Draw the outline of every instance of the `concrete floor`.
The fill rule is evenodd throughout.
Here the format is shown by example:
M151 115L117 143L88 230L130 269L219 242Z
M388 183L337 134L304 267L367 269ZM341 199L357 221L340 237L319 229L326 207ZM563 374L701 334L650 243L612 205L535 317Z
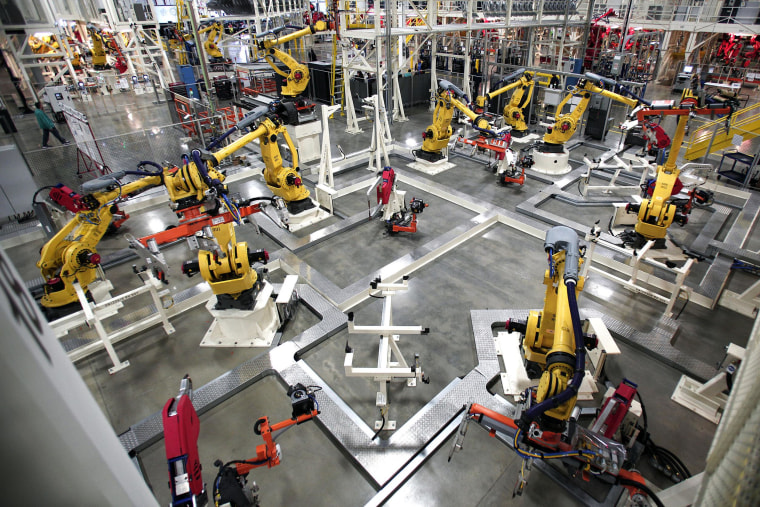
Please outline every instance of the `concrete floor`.
M431 327L430 335L402 337L401 350L405 355L418 352L431 382L412 389L391 385L391 416L403 424L453 380L471 370L476 362L470 317L470 309L529 309L543 306L545 258L541 241L499 224L411 274L409 291L394 298L394 322ZM78 369L118 434L157 411L175 394L183 374L190 373L197 388L261 353L261 349L210 349L197 347L211 320L205 309L201 307L172 320L177 332L167 337L159 326L116 345L116 352L132 366L110 377L107 372L111 362L104 352L77 362ZM534 470L524 496L512 499L512 491L522 461L514 453L476 429L470 430L463 450L447 463L450 440L392 496L386 505L580 505L552 481ZM261 486L261 505L362 505L376 494L374 485L316 424L308 423L287 432L279 440L283 455L280 467L253 472L252 477ZM381 222L366 222L298 252L298 259L342 289L474 218L475 213L420 189L408 188L408 196L421 197L431 204L419 218L418 234L387 236ZM701 471L716 426L669 400L681 373L630 346L620 343L622 354L609 360L605 376L616 385L625 377L637 383L646 406L652 439L676 453L694 474ZM202 415L199 445L205 480L210 485L215 473L213 461L251 458L260 439L252 431L255 420L267 414L274 422L291 416L285 385L271 375ZM130 133L113 144L133 160L150 158L139 152L141 146L157 161L179 161L181 132L160 126L170 123L166 106L150 104L154 97L118 95L86 108L98 137ZM369 425L379 416L374 405L375 382L343 376L343 352L347 339L356 353L354 365L372 365L376 356L375 340L341 331L304 355L303 360ZM678 320L682 328L673 346L711 364L719 361L728 342L746 345L752 321L720 307L712 312L689 303ZM530 178L523 187L498 185L492 173L462 157L451 157L457 166L430 179L477 202L489 203L510 210L547 186ZM579 301L581 308L600 311L647 333L663 312L664 306L642 295L630 293L600 277L591 277ZM69 147L44 151L48 166L39 161L35 175L40 185L63 181L75 186L78 182ZM148 481L161 505L169 502L164 445L160 441L139 454ZM552 199L544 207L588 226L608 219L612 207L579 208ZM159 208L128 220L129 233L139 236L160 230L176 221L168 208ZM419 138L432 116L424 107L406 109L411 121L392 125L396 142ZM164 249L171 266L170 287L173 293L198 283L198 278L186 279L179 274L180 262L193 256L185 244ZM364 124L364 135L347 135L337 114L330 129L333 142L347 153L367 147L371 127ZM9 249L24 280L40 276L34 265L41 241ZM36 162L43 152L35 152L38 134L33 118L21 118L16 141ZM282 336L283 343L313 325L320 319L302 304ZM140 285L128 263L107 271L119 294ZM355 192L336 201L336 209L345 217L366 211L365 192ZM277 251L281 247L265 234L257 235L251 226L238 227L238 239L248 241L251 247ZM353 307L358 325L379 323L381 302L371 299ZM656 486L667 487L670 482L643 461L639 468ZM98 249L107 254L125 246L123 237L105 238ZM369 175L362 167L336 175L337 185ZM745 286L753 279L747 274L732 277L729 287ZM240 186L240 191L260 195L261 184L255 181ZM698 213L684 231L694 230L707 220ZM399 160L396 170L418 177ZM606 144L616 146L619 136L610 133ZM280 282L284 273L275 271L271 280ZM649 98L664 91L650 90ZM756 233L750 243L757 245Z

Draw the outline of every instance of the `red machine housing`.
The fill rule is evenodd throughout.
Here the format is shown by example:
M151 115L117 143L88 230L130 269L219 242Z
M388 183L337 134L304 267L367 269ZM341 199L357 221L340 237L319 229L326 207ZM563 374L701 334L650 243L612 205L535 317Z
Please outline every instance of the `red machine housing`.
M65 208L73 213L75 213L89 209L83 201L82 195L74 191L70 188L62 184L59 184L50 189L49 195L50 199L55 203Z
M181 505L192 501L192 497L203 495L204 489L197 443L200 429L199 420L189 395L183 394L177 398L173 398L167 401L162 412L166 455L169 467L170 486L173 506ZM181 476L187 473L187 481Z
M637 385L624 378L611 397L607 399L602 407L599 415L592 428L594 430L608 438L614 438L615 434L630 408L631 403L637 391Z
M395 171L389 167L385 167L382 172L382 180L376 189L377 197L377 202L387 206L395 181Z

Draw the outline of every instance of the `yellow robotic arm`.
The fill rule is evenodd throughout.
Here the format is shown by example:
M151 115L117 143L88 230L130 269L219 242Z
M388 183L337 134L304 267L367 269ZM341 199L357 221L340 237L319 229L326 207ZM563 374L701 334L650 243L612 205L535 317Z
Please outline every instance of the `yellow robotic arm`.
M264 39L257 44L259 50L263 52L263 57L276 73L286 78L286 83L281 92L283 97L296 98L305 91L310 79L308 67L296 60L286 53L275 47L286 43L317 32L327 30L327 23L324 21L318 21L313 24L285 36L279 37L272 39ZM288 67L289 71L287 73L281 70L275 63L275 58Z
M640 104L640 99L627 97L596 86L593 81L609 82L609 81L593 74L587 73L585 79L581 80L575 88L571 89L557 107L558 115L553 126L549 128L543 138L544 145L542 151L553 152L562 151L562 147L574 134L590 101L592 93L601 95L634 108ZM580 100L573 110L565 114L559 114L567 104L574 96L581 96Z
M676 164L680 149L684 140L689 114L726 114L729 120L734 110L734 105L718 103L707 107L695 108L698 103L698 99L689 92L685 90L679 109L663 110L654 109L638 111L638 121L643 122L645 117L651 115L673 115L678 116L676 131L673 137L668 157L665 163L657 167L657 176L654 188L650 197L642 200L640 204L627 204L627 212L632 213L637 213L638 219L635 229L636 238L627 238L626 242L636 247L642 246L645 241L655 240L655 248L664 246L663 242L669 227L674 221L681 225L685 225L688 220L687 214L679 211L678 207L670 202L671 196L679 190L678 178L680 171Z
M297 214L315 207L310 197L310 193L303 183L299 173L298 158L298 153L281 116L291 114L282 102L272 109L265 106L259 108L245 118L240 124L252 125L258 123L256 128L244 136L213 154L214 159L221 160L244 145L258 138L265 167L263 175L267 185L274 195L284 200L290 213ZM291 154L293 165L289 167L284 166L277 138L281 134L285 140Z
M251 265L256 262L266 263L269 255L264 250L250 251L246 242L237 242L234 223L227 223L211 227L211 231L219 247L213 251L200 249L197 260L183 262L182 272L190 277L199 272L209 285L217 298L216 310L233 309L251 310L255 303L256 296L260 288L259 276Z
M504 86L486 94L487 95L477 97L475 103L478 108L485 108L489 101L498 96L511 90L515 90L512 95L509 102L505 106L503 110L503 117L506 125L511 127L511 135L515 137L520 137L526 134L528 130L524 110L531 100L536 82L534 76L551 78L555 76L548 74L527 71L523 68L502 79L499 83L510 83Z
M92 40L92 66L97 70L102 70L107 68L107 58L105 48L105 43L101 31L93 25L89 24L87 26L87 30Z
M223 183L226 177L213 167L243 146L267 133L267 128L261 127L213 153L193 149L191 157L182 167L164 167L152 162L140 162L139 167L149 165L155 168L154 172L138 171L125 171L108 175L85 183L81 187L88 193L67 207L76 213L75 217L44 245L37 265L46 281L45 290L41 303L45 309L62 308L60 314L68 313L63 307L76 306L79 301L73 285L76 280L86 293L88 285L95 280L100 257L97 253L96 246L107 231L118 208L116 204L118 200L146 188L163 184L166 188L175 211L180 212L188 208L211 202L218 208L222 199L228 208L235 208L226 198L227 188ZM230 131L246 129L256 119L248 116ZM128 174L142 176L131 183L121 184L118 180ZM209 190L213 199L207 199Z
M681 170L675 165L685 134L685 130L688 120L688 116L679 117L675 135L673 139L668 158L664 165L658 166L656 183L651 197L642 201L638 209L638 220L634 231L647 240L659 240L665 238L668 228L676 218L684 224L686 219L685 215L680 215L677 211L677 207L669 202Z
M543 310L530 312L527 323L512 321L508 323L508 330L521 332L523 336L522 348L529 377L540 378L534 405L524 414L524 420L531 422L538 420L542 429L557 432L563 431L565 423L570 417L585 370L585 343L577 305L577 297L583 289L584 278L578 274L583 261L577 234L570 227L558 226L547 231L544 246L548 256L549 266L544 275L546 290Z
M161 175L145 177L124 185L119 184L115 177L110 178L110 183L104 191L88 194L81 199L78 204L81 210L77 212L74 218L42 247L37 265L46 281L41 304L50 316L62 315L69 312L65 309L59 313L51 310L78 304L78 298L73 284L77 281L86 294L88 285L95 280L100 259L96 247L111 224L114 215L118 210L116 203L120 198L149 187L161 184Z
M264 129L266 135L262 136L260 141L262 157L265 164L264 178L267 185L274 195L282 198L285 202L290 213L295 215L316 207L310 198L310 193L303 183L298 170L298 154L285 126L277 119L268 117L260 124L259 129ZM283 136L290 150L293 166L289 167L284 166L277 140L279 133Z
M39 54L54 53L58 51L59 47L58 41L52 36L43 36L41 39L30 35L28 39L28 44L34 54Z
M443 159L442 150L447 146L453 134L451 122L455 108L459 110L471 120L473 127L482 132L491 133L491 125L485 117L474 112L467 106L468 98L463 91L449 81L440 80L438 89L436 105L434 112L433 122L423 133L423 142L422 149L415 152L415 156L433 162Z
M220 35L223 31L223 26L221 22L215 21L210 25L198 31L198 34L203 34L208 33L207 37L203 44L204 48L212 63L225 59L221 51L217 45Z

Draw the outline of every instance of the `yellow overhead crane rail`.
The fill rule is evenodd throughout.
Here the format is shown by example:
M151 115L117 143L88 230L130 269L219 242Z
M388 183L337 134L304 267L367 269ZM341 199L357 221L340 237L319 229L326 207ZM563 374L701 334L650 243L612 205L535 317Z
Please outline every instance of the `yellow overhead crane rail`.
M707 123L694 130L685 144L686 148L684 155L685 160L695 160L715 152L728 148L733 145L733 136L738 135L742 136L745 140L760 136L760 102L749 107L736 111L729 121L728 129L726 129L726 118L719 118Z

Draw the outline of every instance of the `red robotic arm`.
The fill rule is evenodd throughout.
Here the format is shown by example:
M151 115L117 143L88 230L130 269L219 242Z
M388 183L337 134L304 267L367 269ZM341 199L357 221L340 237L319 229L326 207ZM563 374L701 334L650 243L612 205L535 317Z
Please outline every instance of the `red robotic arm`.
M305 386L301 384L297 384L288 388L288 393L292 406L292 418L270 425L268 416L258 419L254 427L254 433L262 436L265 443L257 446L255 458L248 460L236 460L223 464L219 459L213 464L220 469L213 486L213 500L215 506L244 507L258 507L257 487L254 482L250 487L246 489L246 478L248 473L255 468L266 467L271 468L280 464L280 452L279 445L275 443L274 433L310 420L319 414L319 406L313 393L321 389L317 386Z

